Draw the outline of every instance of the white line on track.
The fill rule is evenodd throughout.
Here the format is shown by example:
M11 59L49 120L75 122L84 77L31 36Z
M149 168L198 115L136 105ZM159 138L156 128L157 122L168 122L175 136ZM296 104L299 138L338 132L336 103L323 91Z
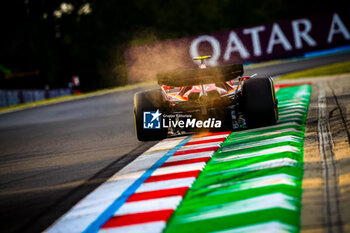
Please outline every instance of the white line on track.
M278 208L286 209L294 211L298 211L297 210L296 206L291 203L297 200L293 197L280 193L276 193L272 194L269 194L243 200L230 203L226 203L225 205L220 204L216 207L211 205L210 208L204 208L200 209L200 214L196 212L196 213L187 214L182 218L178 216L177 221L182 221L184 223L203 220L220 217L245 213L255 211L267 209Z
M171 180L161 181L149 183L144 183L137 189L136 193L138 193L150 191L154 191L159 190L176 188L185 187L191 187L192 183L194 182L196 178L192 177L190 178L173 179Z
M201 149L212 147L217 147L221 145L223 143L221 142L211 142L213 143L199 144L186 146L186 145L180 148L178 151L181 151L190 150L202 148Z
M270 132L268 132L260 134L255 135L243 136L239 137L239 141L244 140L256 138L261 137L266 137L270 136L279 135L285 133L303 133L301 132L303 131L292 128L286 128L288 129L283 129Z
M294 107L306 105L305 103L301 102L297 102L295 103L280 103L279 102L278 107L283 107L281 108L286 107Z
M301 150L297 147L289 145L284 145L282 146L275 147L273 148L263 149L258 151L243 153L238 153L222 158L215 158L214 161L220 161L222 162L227 161L231 161L236 160L249 158L267 155L272 154L287 152L292 152L299 153L300 151ZM225 150L224 152L228 151L232 151L230 150Z
M246 149L256 147L260 147L275 144L285 142L294 142L298 143L302 141L303 139L300 137L299 137L292 135L285 135L287 136L283 136L261 140L254 142L250 142L244 143L234 144L231 146L227 146L221 151L232 151Z
M204 152L188 154L175 156L170 157L166 162L172 162L185 160L192 159L200 158L211 157L214 153L214 151L207 151L209 152Z
M283 111L281 112L288 110L299 110L306 111L308 107L309 106L297 106L283 107L279 106L279 111Z
M178 166L174 166L158 168L152 175L154 176L159 175L164 175L174 173L192 171L201 170L204 168L205 164L206 163L200 162L199 163L183 164L185 165Z
M233 191L235 192L249 189L254 188L264 187L274 185L278 185L282 184L291 186L295 186L297 185L296 181L299 179L295 177L287 174L281 173L279 174L267 175L265 176L254 178L243 180L231 182L217 183L219 184L212 185L205 187L208 189L216 189L221 187L225 188L216 192L215 191L211 191L208 195L216 195L217 193L222 194L227 192L230 193ZM230 186L233 187L231 191Z
M214 233L240 233L244 232L267 233L282 233L293 232L297 232L297 228L291 225L286 224L278 221L272 221L270 222L257 224L241 227L226 230L213 232Z
M296 112L294 113L293 113L282 115L279 117L282 119L292 117L298 117L303 118L304 116L304 114Z
M165 209L175 209L178 205L181 202L182 198L181 196L170 196L172 197L159 198L155 199L138 201L130 202L125 203L114 215L115 216L121 215L132 214L143 212L154 211Z
M266 127L262 127L255 129L249 129L242 131L233 132L232 134L235 135L245 134L254 132L258 131L267 130L265 131L278 130L279 128L292 127L299 127L302 125L299 123L291 121L290 123L288 119L286 122L280 123L278 121L276 125L274 125ZM300 120L299 117L298 120Z
M293 118L285 118L278 120L278 122L276 123L280 124L288 122L300 122L299 126L300 124L301 126L301 122L303 121L303 118L299 117L301 118L297 118L295 117Z
M283 110L279 111L279 115L285 115L291 113L295 113L297 112L303 114L305 113L305 110L303 109L290 109L292 110L287 109L285 110Z
M224 170L217 172L213 172L208 175L214 175L223 174L228 172L237 173L249 172L254 171L265 169L281 167L287 166L285 167L295 167L299 166L299 164L296 160L288 158L279 158L281 159L276 159L262 162L249 165L237 168L230 169Z
M131 225L127 226L120 227L116 228L102 229L98 232L103 233L161 233L165 227L166 226L166 222L164 221L157 221L155 222L147 223Z

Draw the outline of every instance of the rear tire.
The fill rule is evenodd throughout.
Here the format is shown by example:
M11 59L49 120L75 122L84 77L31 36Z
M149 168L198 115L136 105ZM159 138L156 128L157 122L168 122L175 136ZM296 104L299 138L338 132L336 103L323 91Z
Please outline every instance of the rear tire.
M138 140L143 141L161 140L167 137L168 129L162 127L162 123L160 129L144 129L143 121L144 123L143 114L144 111L155 111L159 110L162 114L166 108L165 100L163 94L160 90L150 90L146 91L135 93L134 100L134 109L135 129ZM162 121L162 115L160 118L160 124Z
M276 123L278 119L278 114L277 101L275 92L274 85L272 78L265 78L255 78L246 80L243 85L242 92L242 102L243 112L245 116L246 122L248 128L252 128L265 126L272 125Z

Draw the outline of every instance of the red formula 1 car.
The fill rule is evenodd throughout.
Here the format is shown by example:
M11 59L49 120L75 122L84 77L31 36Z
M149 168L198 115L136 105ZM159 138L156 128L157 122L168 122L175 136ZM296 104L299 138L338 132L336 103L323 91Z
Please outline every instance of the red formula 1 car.
M277 99L275 93L274 84L272 78L262 77L242 77L243 73L243 65L239 64L222 67L214 67L206 68L204 61L211 56L193 58L200 61L200 65L199 69L189 70L167 73L158 74L157 78L160 89L149 90L136 93L134 97L134 111L136 134L139 141L160 140L166 138L167 136L199 131L220 131L258 127L275 124L278 119Z

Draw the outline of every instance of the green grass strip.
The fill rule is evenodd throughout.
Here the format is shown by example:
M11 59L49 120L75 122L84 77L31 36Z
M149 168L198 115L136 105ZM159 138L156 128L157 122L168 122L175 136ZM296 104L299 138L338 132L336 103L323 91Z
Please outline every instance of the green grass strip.
M335 75L339 74L350 73L350 61L345 61L347 62L343 62L325 66L304 70L305 71L296 72L284 75L279 78L279 80L292 79L308 77L316 77L330 75Z

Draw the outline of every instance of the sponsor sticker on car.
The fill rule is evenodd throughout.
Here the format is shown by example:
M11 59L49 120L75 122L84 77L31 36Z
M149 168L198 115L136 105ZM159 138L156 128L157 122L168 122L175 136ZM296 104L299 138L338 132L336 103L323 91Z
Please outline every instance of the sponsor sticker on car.
M143 129L149 129L174 128L182 128L180 129L189 128L220 128L222 124L221 120L218 120L214 118L209 118L205 120L199 120L195 118L189 114L171 114L169 115L163 114L163 119L161 119L162 113L157 108L157 111L143 111Z
M157 111L144 111L143 114L143 128L146 129L160 129L161 127L161 123L160 116L163 115L159 112L159 108Z

